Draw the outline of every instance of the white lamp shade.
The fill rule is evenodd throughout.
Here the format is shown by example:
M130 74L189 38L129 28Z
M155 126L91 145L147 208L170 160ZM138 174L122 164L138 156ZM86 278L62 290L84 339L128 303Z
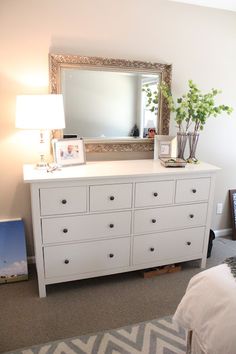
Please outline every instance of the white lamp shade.
M50 94L46 95L23 95L17 96L16 101L16 127L23 129L35 129L46 130L61 129L65 128L65 121L63 100L63 96L60 94Z

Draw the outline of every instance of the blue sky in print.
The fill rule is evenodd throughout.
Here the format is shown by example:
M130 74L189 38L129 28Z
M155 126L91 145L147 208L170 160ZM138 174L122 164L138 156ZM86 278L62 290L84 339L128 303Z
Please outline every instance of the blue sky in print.
M28 273L27 269L26 248L25 239L24 224L22 220L13 220L9 221L4 221L0 222L0 275L4 275L8 276L13 275L26 274Z

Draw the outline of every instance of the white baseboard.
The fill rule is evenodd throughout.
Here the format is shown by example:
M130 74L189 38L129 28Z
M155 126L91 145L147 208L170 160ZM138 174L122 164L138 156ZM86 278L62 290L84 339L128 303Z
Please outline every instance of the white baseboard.
M214 230L215 236L217 237L221 237L225 236L232 235L232 229L230 228L226 229L224 229Z

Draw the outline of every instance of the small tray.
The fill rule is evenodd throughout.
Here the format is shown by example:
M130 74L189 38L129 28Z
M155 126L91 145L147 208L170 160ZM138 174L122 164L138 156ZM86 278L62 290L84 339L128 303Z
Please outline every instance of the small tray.
M184 168L185 167L187 162L184 160L180 158L160 158L160 160L161 164L165 167L172 167L176 168L176 167L180 168Z

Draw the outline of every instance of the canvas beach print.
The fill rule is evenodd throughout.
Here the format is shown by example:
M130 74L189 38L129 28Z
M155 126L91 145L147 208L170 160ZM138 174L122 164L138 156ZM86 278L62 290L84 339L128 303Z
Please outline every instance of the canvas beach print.
M24 227L24 222L20 219L15 220L0 221L0 283L6 283L29 279L28 278L28 272L26 250L25 236Z

